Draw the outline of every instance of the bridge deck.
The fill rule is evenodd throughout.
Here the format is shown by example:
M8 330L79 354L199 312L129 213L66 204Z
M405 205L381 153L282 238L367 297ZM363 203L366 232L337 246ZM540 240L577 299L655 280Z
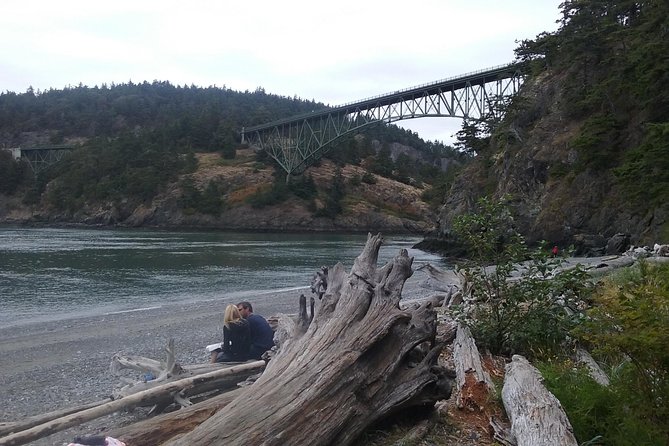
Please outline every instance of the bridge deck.
M376 96L330 108L298 115L264 124L244 128L242 132L244 133L262 130L307 119L317 119L330 114L344 114L348 110L365 110L395 103L398 99L409 96L437 94L441 91L462 89L470 85L482 85L497 80L500 76L505 77L511 76L521 68L521 64L514 63L485 69L421 85L411 87L401 90Z

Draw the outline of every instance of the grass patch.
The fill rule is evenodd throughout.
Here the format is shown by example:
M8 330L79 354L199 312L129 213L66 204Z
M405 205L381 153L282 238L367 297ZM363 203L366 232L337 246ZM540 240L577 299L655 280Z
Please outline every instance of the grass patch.
M613 371L610 388L597 384L584 369L576 367L572 362L563 362L546 362L537 364L544 378L546 386L560 401L573 427L578 441L597 445L620 446L662 446L667 444L667 438L660 427L647 418L643 413L633 409L637 404L634 388L630 387L627 377L632 366L624 364Z

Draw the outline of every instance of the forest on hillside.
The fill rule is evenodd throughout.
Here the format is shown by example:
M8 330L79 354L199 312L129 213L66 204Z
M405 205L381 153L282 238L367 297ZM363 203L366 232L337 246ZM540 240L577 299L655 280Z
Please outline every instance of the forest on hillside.
M10 194L22 193L26 204L37 204L50 182L47 202L57 208L72 210L86 202L132 199L149 202L167 183L196 168L194 153L219 152L225 158L232 159L240 146L240 131L243 126L259 124L327 107L323 103L268 94L261 87L252 92L240 92L221 87L176 86L166 82L137 83L88 87L81 85L60 90L34 91L30 89L24 93L7 92L0 94L0 147L28 147L67 143L77 146L76 156L71 156L35 178L25 164L14 162L6 152L0 154L0 193ZM337 141L325 156L340 164L360 164L364 158L374 173L407 182L447 184L438 161L444 157L465 161L467 156L439 142L426 142L414 133L392 125L379 124L366 129L363 139L350 135ZM421 153L421 159L412 159L403 153L391 158L390 143L406 145ZM259 154L261 163L273 163L270 159Z
M542 33L535 39L522 42L515 52L519 60L529 63L535 77L546 71L562 78L560 83L563 99L559 106L570 121L581 121L581 130L572 142L578 153L580 161L570 169L577 171L588 169L596 171L612 171L618 184L626 191L626 199L642 208L669 202L669 73L669 3L664 0L633 1L629 0L570 0L562 3L560 27L555 33ZM531 127L531 121L539 117L540 109L533 115L525 115L524 127ZM570 172L562 171L555 174L565 176Z

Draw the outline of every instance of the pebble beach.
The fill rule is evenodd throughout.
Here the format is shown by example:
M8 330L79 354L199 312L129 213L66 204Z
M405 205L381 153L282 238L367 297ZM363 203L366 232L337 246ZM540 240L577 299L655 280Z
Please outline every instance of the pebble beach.
M108 371L111 359L116 352L164 360L164 349L170 338L174 338L179 364L208 363L209 356L204 347L208 344L219 341L222 334L222 318L224 307L232 301L222 300L169 305L119 313L19 325L0 329L0 422L16 421L30 416L106 399L119 384L119 378ZM96 420L81 426L69 429L31 443L37 445L60 445L70 443L75 436L101 434L113 427L126 423L142 415L118 413ZM249 300L253 302L255 312L264 316L296 312L299 292L292 291L272 294ZM128 371L135 375L140 379L140 372Z
M234 302L222 298L217 300L184 304L175 304L103 315L17 325L0 329L0 423L20 420L26 417L102 400L108 397L119 384L119 378L108 371L112 356L119 352L156 359L165 359L164 349L170 338L174 338L178 363L189 364L208 362L209 356L204 346L219 341L222 334L222 317L225 306ZM142 418L146 411L142 408L129 413L117 413L53 434L30 444L37 445L66 445L77 436L101 435L114 428ZM254 312L267 317L282 313L297 313L300 292L310 297L309 288L303 290L278 292L248 299L254 306ZM405 283L403 299L423 298L433 292L419 288L418 282L425 277L418 272ZM140 380L140 372L127 370L133 376Z

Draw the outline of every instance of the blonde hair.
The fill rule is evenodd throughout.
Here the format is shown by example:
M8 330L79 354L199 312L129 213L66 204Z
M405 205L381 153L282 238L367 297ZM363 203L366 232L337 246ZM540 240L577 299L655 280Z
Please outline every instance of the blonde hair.
M231 323L234 323L242 319L242 317L236 305L230 304L225 308L224 319L224 326L229 327Z

